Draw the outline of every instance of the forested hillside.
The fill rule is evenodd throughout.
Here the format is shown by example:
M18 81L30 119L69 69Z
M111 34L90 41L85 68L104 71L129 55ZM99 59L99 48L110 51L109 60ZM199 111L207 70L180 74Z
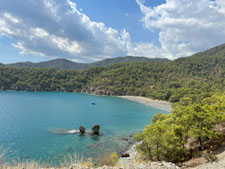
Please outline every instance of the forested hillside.
M86 65L82 63L78 63L70 61L66 59L55 59L53 60L47 61L35 63L29 62L21 62L10 64L6 64L6 66L16 68L47 68L62 69L69 70L74 69L79 70L88 68L87 67Z
M139 62L169 62L169 60L167 59L155 58L137 57L129 56L125 56L127 57L121 57L106 59L99 61L91 63L78 63L70 61L66 59L56 59L48 61L36 63L28 62L20 62L12 64L7 64L6 66L17 68L50 68L68 70L82 70L94 67L101 66L106 66L119 63Z
M151 124L146 126L143 132L136 134L135 137L136 141L141 141L141 144L137 146L140 153L141 153L144 160L163 161L171 161L176 163L185 161L195 157L200 158L202 155L209 163L217 160L215 153L224 148L225 134L225 92L223 94L225 82L225 46L222 45L217 47L197 54L189 57L179 59L169 64L174 69L169 72L173 74L175 69L177 73L177 81L173 80L173 82L178 88L172 92L171 101L176 98L178 102L174 103L172 112L170 114L166 115L159 114L154 116ZM167 90L172 91L169 87Z
M137 148L142 155L143 160L164 161L171 161L176 163L185 161L190 159L194 157L199 157L203 155L208 162L212 162L217 160L214 151L220 147L224 147L225 135L224 131L225 113L225 94L218 93L211 96L203 99L197 103L193 102L191 98L187 97L183 97L180 102L173 104L173 110L170 114L166 115L159 114L155 115L152 120L152 124L146 126L143 132L136 134L135 137L136 141L141 141Z
M207 96L210 96L212 92L219 91L224 91L225 79L225 45L221 45L221 46L199 53L190 57L183 58L168 62L152 62L148 63L144 62L137 62L114 64L110 66L100 67L94 67L84 71L48 69L12 68L5 66L1 66L0 71L0 90L15 90L38 91L67 91L86 92L104 95L137 95L176 102L183 97L191 97L195 101L199 101Z

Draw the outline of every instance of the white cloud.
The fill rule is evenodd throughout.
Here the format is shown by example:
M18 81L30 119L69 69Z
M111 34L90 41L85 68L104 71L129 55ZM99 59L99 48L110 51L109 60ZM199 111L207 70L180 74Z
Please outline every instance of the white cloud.
M72 60L87 61L91 61L109 57L123 56L127 54L127 50L119 32L113 28L107 27L103 23L91 21L89 17L83 13L77 8L76 4L68 0L55 1L53 0L37 0L39 1L29 0L25 2L21 0L16 1L12 0L5 1L0 1L0 35L6 35L17 41L13 46L21 50L20 54L38 54L42 56L57 57L64 57ZM17 8L12 8L12 4L16 7Z
M37 52L33 50L30 50L24 47L26 46L21 42L17 42L16 44L14 43L12 43L12 46L16 48L21 50L20 53L20 54L24 55L22 54L29 54L27 53L31 54L34 54L42 56L45 56L45 54L40 52Z
M124 44L128 52L127 55L140 56L144 56L152 58L158 57L162 58L167 57L166 53L164 51L150 43L141 43L143 42L136 43L131 41L130 34L124 29L121 34L122 38L124 42Z
M12 22L16 24L20 22L19 21L17 18L13 17L8 13L4 13L3 15L7 20Z
M46 56L54 58L58 57L62 57L76 61L85 62L94 61L110 57L130 55L153 57L165 57L173 59L178 57L190 55L194 53L222 43L224 42L225 32L225 0L219 0L212 1L208 0L167 0L165 4L160 5L153 8L145 6L143 0L136 0L144 16L141 21L144 23L144 27L150 31L159 30L159 40L161 47L153 45L152 43L142 43L132 42L129 33L125 29L121 31L110 27L106 27L104 23L92 21L82 10L77 8L76 4L69 0L29 0L25 1L21 0L2 0L0 3L0 36L4 35L10 37L16 41L13 46L19 49L21 54L36 54L42 56Z
M204 50L211 47L221 44L225 42L225 0L217 0L213 1L209 0L166 0L166 3L152 8L145 6L143 0L136 0L144 16L141 21L144 23L144 27L150 31L156 29L160 29L159 37L159 41L161 44L161 51L170 58L174 58L191 55L193 53Z

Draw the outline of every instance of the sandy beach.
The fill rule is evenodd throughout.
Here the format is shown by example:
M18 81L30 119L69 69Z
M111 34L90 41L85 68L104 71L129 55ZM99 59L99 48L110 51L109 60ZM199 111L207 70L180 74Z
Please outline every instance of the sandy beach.
M172 104L168 102L159 100L154 100L149 98L138 96L118 96L118 97L134 101L150 106L158 109L164 110L170 112L172 111Z

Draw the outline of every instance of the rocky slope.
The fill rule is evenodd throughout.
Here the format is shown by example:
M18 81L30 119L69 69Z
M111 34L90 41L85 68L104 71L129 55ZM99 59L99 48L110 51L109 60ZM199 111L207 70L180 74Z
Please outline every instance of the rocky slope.
M217 159L215 162L207 162L205 158L200 158L195 160L195 162L194 164L194 160L193 161L192 166L195 164L195 165L200 164L198 163L203 163L197 166L193 167L187 167L187 168L192 169L224 169L225 167L225 150L222 150L222 152L216 155Z

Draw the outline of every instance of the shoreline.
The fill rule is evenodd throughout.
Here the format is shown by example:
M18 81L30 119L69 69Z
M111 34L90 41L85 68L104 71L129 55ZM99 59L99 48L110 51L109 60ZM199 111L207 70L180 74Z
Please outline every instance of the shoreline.
M135 156L136 158L137 152L136 147L138 143L136 142L135 142L130 146L129 146L126 152L127 153L129 153L129 157L119 157L119 159L117 163L118 165L122 165L131 163L135 161Z
M115 96L117 97L133 101L149 106L162 110L169 112L173 111L172 110L172 104L169 102L168 102L161 100L155 100L148 98L140 96Z
M129 96L125 95L127 96L115 96L124 99L131 100L129 101L134 101L142 104L156 108L162 110L169 112L173 111L172 110L172 104L169 102L168 102L161 100L154 100L149 98L138 96ZM127 154L128 152L130 156L131 157L125 158L120 157L118 163L120 165L128 164L134 162L136 154L137 154L136 145L139 143L135 142L126 150Z

